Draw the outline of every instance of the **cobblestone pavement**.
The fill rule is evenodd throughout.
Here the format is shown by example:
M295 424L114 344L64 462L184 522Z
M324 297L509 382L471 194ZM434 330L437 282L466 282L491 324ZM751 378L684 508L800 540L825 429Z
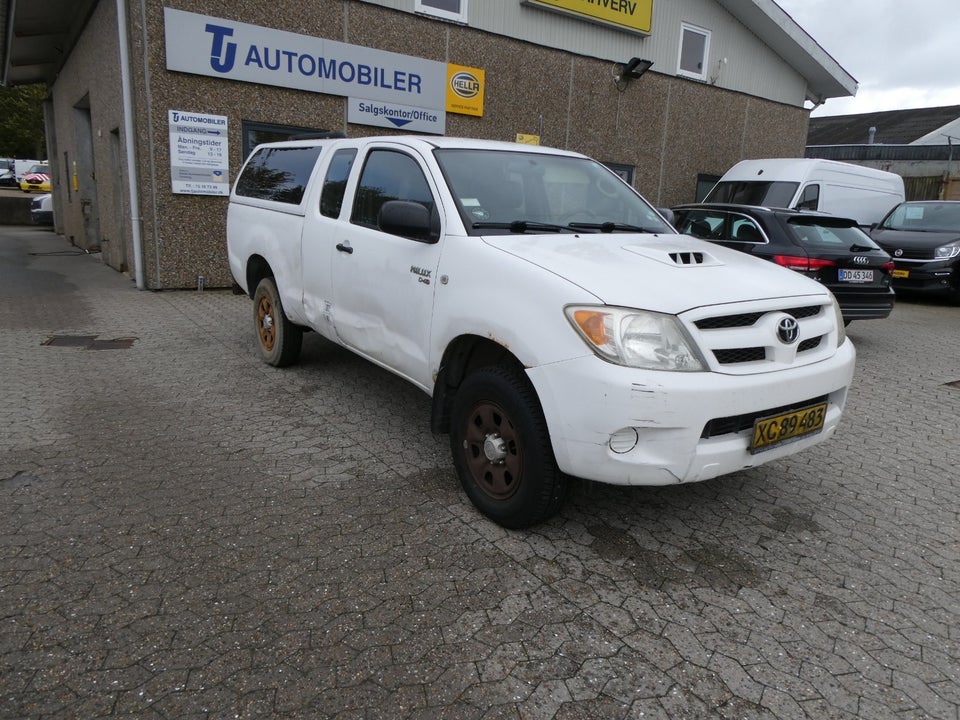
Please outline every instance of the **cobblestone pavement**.
M960 720L960 430L960 307L902 299L889 320L852 323L849 330L860 354L845 424L833 440L788 460L697 485L652 489L578 485L560 517L532 531L508 532L479 517L457 486L446 442L428 431L429 401L419 390L309 335L301 365L284 371L266 367L255 356L250 300L224 291L149 293L43 228L6 228L0 239L0 718L543 718L928 718Z

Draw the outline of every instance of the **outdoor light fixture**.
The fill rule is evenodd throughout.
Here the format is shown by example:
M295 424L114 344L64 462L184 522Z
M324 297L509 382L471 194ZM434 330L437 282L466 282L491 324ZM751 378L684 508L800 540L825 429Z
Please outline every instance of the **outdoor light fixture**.
M653 61L634 57L627 62L622 64L615 65L614 74L614 81L618 88L622 90L628 81L639 78L654 64Z
M653 65L653 61L634 57L627 63L623 66L622 77L629 79L636 79L640 77Z

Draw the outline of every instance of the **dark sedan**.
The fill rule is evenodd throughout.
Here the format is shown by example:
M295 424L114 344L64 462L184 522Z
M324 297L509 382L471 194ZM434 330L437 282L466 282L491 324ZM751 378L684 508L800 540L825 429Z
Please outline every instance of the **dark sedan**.
M858 227L856 220L812 212L729 204L691 204L672 208L675 226L681 232L757 256L812 277L831 290L837 298L845 321L886 318L893 309L895 296L891 281L894 264L890 257Z
M893 285L898 290L936 293L945 295L955 302L960 302L960 201L909 201L896 206L871 232L872 238L893 257L895 268L893 272Z

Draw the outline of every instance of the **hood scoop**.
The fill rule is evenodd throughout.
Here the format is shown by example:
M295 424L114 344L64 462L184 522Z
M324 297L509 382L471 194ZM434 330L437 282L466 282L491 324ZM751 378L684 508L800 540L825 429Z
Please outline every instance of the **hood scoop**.
M675 267L720 266L724 264L709 252L701 249L693 250L686 248L670 247L665 245L661 246L649 246L630 245L623 248L635 254Z

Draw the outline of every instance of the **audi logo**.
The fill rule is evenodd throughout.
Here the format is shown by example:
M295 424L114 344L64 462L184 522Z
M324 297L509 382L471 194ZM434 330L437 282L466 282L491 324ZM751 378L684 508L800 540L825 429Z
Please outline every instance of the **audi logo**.
M778 322L777 329L778 338L785 344L792 344L799 338L799 325L796 319L788 316L783 318Z
M865 256L856 256L852 259L855 264L864 265L869 263L869 258Z

